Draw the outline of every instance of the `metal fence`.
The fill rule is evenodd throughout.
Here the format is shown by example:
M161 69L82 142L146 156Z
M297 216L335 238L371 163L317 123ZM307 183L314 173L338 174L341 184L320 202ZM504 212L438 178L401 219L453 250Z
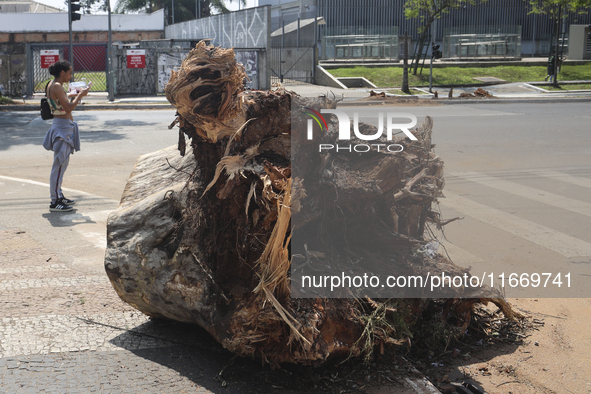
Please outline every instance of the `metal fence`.
M324 35L321 39L321 60L327 60L350 59L383 59L398 60L399 56L398 33L398 27L382 27L374 26L366 27L352 26L342 27L331 27L324 31Z
M182 62L190 51L200 40L163 39L165 40L149 40L139 42L139 49L146 49L146 57L153 56L149 54L154 52L157 66L157 81L156 94L164 94L166 85L170 79L173 70L176 71L181 67ZM251 89L258 89L260 86L259 51L255 49L249 50L245 49L235 48L236 61L243 64L247 75L246 86ZM209 43L210 39L203 40ZM122 81L118 81L118 87Z
M505 0L490 0L473 4L466 2L465 6L454 8L449 8L447 13L433 23L431 27L431 33L434 41L442 42L446 31L451 28L461 28L467 26L489 26L494 29L502 29L508 26L521 26L521 39L528 41L528 51L532 54L547 55L550 50L550 40L555 28L552 19L546 15L529 14L531 10L527 1ZM397 26L400 34L409 34L415 42L419 38L418 29L421 25L420 19L407 19L404 13L404 2L388 0L318 0L317 15L325 18L326 25L319 28L321 36L330 36L329 29L341 26L351 26L362 27L375 26L388 27ZM586 25L591 23L591 9L581 9L580 12L567 13L563 21L564 31L568 31L569 24L581 24Z
M446 58L458 58L456 59L471 58L502 59L521 59L521 26L506 27L502 30L495 27L485 26L471 26L459 29L457 28L451 28L447 30L443 40L443 56Z
M73 44L74 60L73 68L74 72L74 81L83 81L92 82L91 91L96 92L107 92L107 80L106 76L107 58L106 44ZM65 43L58 43L54 44L29 44L27 56L31 78L27 81L29 93L43 93L46 85L53 77L49 73L49 69L42 67L41 50L57 50L59 54L59 58L69 60L69 44Z
M27 77L25 43L4 43L0 44L0 95L15 96L22 96L26 94L26 75Z
M271 75L271 84L278 83L288 84L307 83L314 83L316 47L312 46L301 47L273 47L269 49L269 64Z

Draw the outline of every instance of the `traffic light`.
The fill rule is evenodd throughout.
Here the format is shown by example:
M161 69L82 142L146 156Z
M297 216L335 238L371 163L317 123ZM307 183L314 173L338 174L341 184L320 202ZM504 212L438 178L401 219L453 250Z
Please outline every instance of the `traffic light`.
M79 1L80 0L69 0L70 4L70 9L71 21L77 21L81 19L81 15L82 14L75 12L80 10L82 6L81 5Z
M435 45L433 42L432 47L432 58L437 59L438 59L442 58L442 52L439 50L440 46L441 45Z

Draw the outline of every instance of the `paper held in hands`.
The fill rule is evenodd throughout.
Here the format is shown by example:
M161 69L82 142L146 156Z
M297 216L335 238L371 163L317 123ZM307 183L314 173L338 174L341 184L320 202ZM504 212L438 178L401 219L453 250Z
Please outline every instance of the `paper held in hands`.
M92 81L87 84L86 78L85 80L84 77L81 81L73 82L69 83L68 93L71 102L73 100L75 95L77 95L81 91L87 88L90 89L91 85L92 85Z
M82 90L88 87L89 88L92 83L93 82L91 82L87 84L87 81L83 79L83 80L75 82L71 82L69 85L69 93L78 93Z

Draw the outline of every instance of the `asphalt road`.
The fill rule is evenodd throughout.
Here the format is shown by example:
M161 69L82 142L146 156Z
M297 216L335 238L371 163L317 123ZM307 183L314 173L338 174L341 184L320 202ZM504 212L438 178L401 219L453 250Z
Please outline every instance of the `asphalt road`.
M378 112L406 112L414 114L420 122L427 114L434 119L433 136L435 151L444 161L445 197L439 201L441 210L445 218L463 217L463 220L451 223L445 227L445 236L438 234L454 262L465 267L472 267L472 273L481 277L493 274L493 286L497 287L502 284L502 277L506 278L503 292L511 297L591 297L591 287L586 284L591 272L591 198L589 192L591 185L591 117L588 104L558 103L549 104L526 104L454 105L389 108L369 108L360 113L360 121L376 122ZM570 271L571 287L559 286L507 286L509 275L552 273L550 284L560 272L562 280Z
M571 272L571 287L550 290L505 288L506 296L566 296L591 297L591 289L586 284L591 264L591 144L589 104L557 103L550 104L507 104L445 105L393 108L360 107L361 122L375 119L379 111L407 112L416 115L420 122L426 115L434 117L433 140L436 152L444 159L446 185L440 207L445 218L464 217L445 227L445 239L439 234L447 251L457 264L472 267L472 273L492 273L498 286L500 274L551 272L554 280L556 274ZM0 112L0 231L13 231L0 247L21 230L41 249L56 257L67 268L85 277L90 286L105 285L104 291L109 292L109 285L102 283L106 217L117 205L135 161L140 155L177 144L177 129L170 130L166 127L174 118L174 110L160 111L88 111L74 113L81 131L82 150L73 156L63 184L69 197L78 200L74 213L50 213L48 183L52 154L42 148L41 143L50 123L42 121L35 112ZM14 379L2 362L7 340L0 326L0 388L4 379ZM191 392L199 380L185 377L178 382L180 389ZM14 269L0 262L0 270L15 273ZM14 285L15 279L0 281L5 288ZM50 289L53 284L35 282L34 286ZM125 324L149 324L133 318ZM209 388L217 392L218 385L209 380ZM143 344L136 344L124 349L142 349ZM25 268L32 273L31 263L23 263ZM97 352L95 358L108 357ZM121 313L130 313L121 305ZM18 320L18 324L29 324L24 320Z
M168 130L167 126L174 118L174 111L99 111L79 112L75 114L81 133L81 151L72 155L63 185L66 196L79 200L76 212L68 214L50 214L48 208L50 202L48 185L53 153L42 148L42 141L52 121L43 121L36 112L0 112L1 141L0 146L0 185L2 205L2 226L21 229L26 222L26 231L38 238L43 245L59 252L61 260L87 272L104 273L102 261L104 256L106 219L109 213L117 207L127 179L138 156L175 144L178 137L174 130ZM77 239L72 239L72 232Z
M511 104L447 105L391 108L387 111L413 113L420 121L428 115L434 118L433 140L436 152L444 159L446 183L441 208L446 217L460 216L466 218L445 227L454 261L473 267L479 273L510 273L520 271L534 273L543 268L568 270L572 264L579 273L586 273L591 252L591 200L588 193L591 180L591 117L587 103L557 103L548 104ZM50 122L41 120L35 112L0 112L0 164L2 211L2 222L6 227L21 224L23 218L49 244L67 242L67 237L55 235L51 229L66 224L85 241L95 246L94 258L101 256L104 240L102 227L109 211L115 208L136 160L140 155L176 144L178 129L169 130L167 126L174 118L174 111L87 111L75 113L81 132L82 150L73 156L63 184L72 196L83 192L85 205L79 205L76 214L58 218L48 213L49 198L47 188L30 182L48 183L52 154L40 146ZM384 112L384 108L360 107L360 121L376 122L378 112ZM91 262L85 249L80 255L88 269L102 271L102 258ZM591 296L591 290L575 287L556 295L568 296L574 291ZM530 288L533 296L547 296ZM66 260L80 262L68 254ZM5 177L22 179L15 181Z

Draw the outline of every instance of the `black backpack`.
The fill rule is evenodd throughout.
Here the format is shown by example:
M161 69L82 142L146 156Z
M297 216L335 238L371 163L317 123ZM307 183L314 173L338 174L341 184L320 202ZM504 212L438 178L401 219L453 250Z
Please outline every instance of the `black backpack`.
M41 116L43 120L46 120L53 119L53 115L48 101L47 94L47 88L50 82L48 82L45 88L45 93L46 97L41 99Z

